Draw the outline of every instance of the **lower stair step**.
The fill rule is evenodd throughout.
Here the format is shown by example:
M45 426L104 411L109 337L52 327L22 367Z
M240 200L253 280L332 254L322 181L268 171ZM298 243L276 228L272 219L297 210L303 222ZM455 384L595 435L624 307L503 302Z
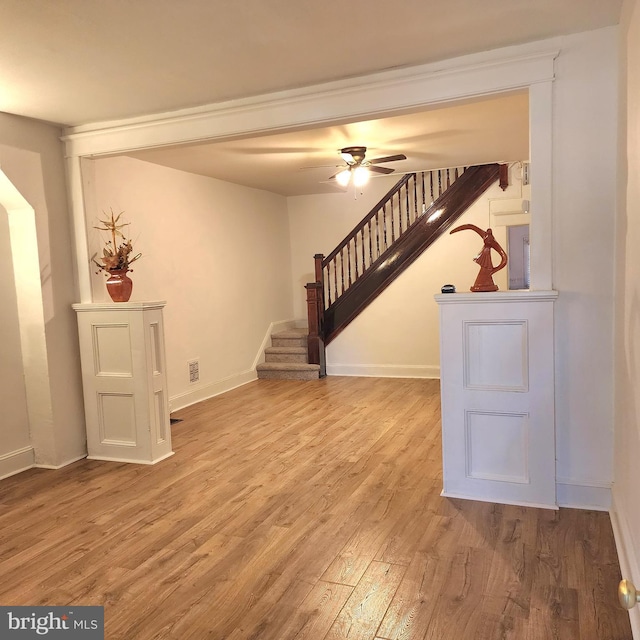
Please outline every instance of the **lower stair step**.
M319 378L320 367L316 364L279 362L265 362L257 366L258 379L274 379L297 380L315 380Z

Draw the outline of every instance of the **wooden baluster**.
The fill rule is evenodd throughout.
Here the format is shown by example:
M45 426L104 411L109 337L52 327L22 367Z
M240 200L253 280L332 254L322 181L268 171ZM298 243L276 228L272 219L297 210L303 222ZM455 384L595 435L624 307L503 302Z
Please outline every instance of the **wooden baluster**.
M329 263L326 268L327 291L327 306L330 306L332 304L331 287L331 273L330 269L331 263Z
M450 170L448 169L446 170L447 182L447 189L451 186L450 175Z
M380 243L379 224L378 213L380 212L376 212L375 219L375 223L374 223L376 234L376 249L377 253L376 256L376 260L380 255Z
M341 291L340 295L343 295L345 290L344 268L344 247L342 247L340 251L341 274Z
M366 270L366 264L365 237L365 227L363 227L362 232L362 245L361 249L362 267L362 273L364 274Z
M390 207L391 229L391 238L393 244L395 241L395 225L394 220L395 214L393 204L393 197L390 201Z
M369 242L369 267L373 262L373 254L372 239L372 235L371 220L370 218L368 222Z
M418 189L417 176L412 179L413 180L413 184L414 204L414 222L417 220L418 216L418 200L417 193Z
M430 179L430 190L431 202L432 204L435 200L434 193L434 188L433 171L429 171Z
M338 287L337 274L337 255L336 255L333 260L334 283L335 287L335 301L337 301L340 295Z
M351 240L347 244L347 256L348 278L348 282L349 288L352 284L351 265L351 252L350 248L351 244Z
M454 173L455 180L457 180L459 176L458 166L457 168L456 166L455 171L455 175Z
M405 197L407 227L408 229L411 224L410 215L410 201L409 184L405 185Z
M355 280L357 281L359 277L358 260L358 233L362 233L362 231L361 231L357 233L356 234L354 241L354 254L355 276Z
M426 211L426 202L425 189L425 185L424 172L421 172L421 180L422 202L422 209L421 214Z
M383 222L384 244L384 250L386 251L388 246L387 241L387 229L386 208L386 202L383 207Z
M438 170L438 196L439 198L442 194L442 171L440 170Z

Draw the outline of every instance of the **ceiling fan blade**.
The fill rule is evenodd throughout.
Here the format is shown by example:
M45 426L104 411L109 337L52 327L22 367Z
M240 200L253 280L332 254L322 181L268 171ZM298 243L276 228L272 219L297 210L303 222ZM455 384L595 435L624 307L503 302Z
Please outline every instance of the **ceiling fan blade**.
M397 154L395 155L377 158L368 161L373 164L376 163L383 163L396 161L403 160L407 159L406 155L402 154Z
M368 170L373 173L388 174L393 173L395 170L391 168L381 167L372 165L367 167Z

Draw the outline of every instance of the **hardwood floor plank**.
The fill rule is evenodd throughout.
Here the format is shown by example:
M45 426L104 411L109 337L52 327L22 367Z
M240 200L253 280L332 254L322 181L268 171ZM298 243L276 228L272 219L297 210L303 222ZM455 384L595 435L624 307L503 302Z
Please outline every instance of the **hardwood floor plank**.
M485 549L458 547L456 553L451 557L449 574L440 589L434 611L424 636L425 640L434 640L446 637L474 637L483 617L482 605L489 567L491 553Z
M280 621L268 619L264 619L248 633L244 628L251 626L244 620L238 629L230 636L229 640L244 640L250 638L265 640L316 640L324 637L353 591L352 587L319 581L313 588L307 584L310 590L302 602L289 610L289 614Z
M411 562L391 602L378 630L378 635L388 640L411 640L415 638L423 638L431 620L439 592L449 575L450 562L422 552L417 552Z
M406 567L373 561L370 565L337 617L326 635L324 640L362 640L374 637L389 604L405 572Z

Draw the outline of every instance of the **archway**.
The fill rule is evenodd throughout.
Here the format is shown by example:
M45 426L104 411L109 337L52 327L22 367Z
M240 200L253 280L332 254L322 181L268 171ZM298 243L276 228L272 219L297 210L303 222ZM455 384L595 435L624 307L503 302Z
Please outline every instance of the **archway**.
M40 453L53 450L53 417L49 379L49 369L46 344L44 310L34 209L2 170L0 170L0 205L7 213L19 325L19 330L30 439L30 444L5 454L0 475L10 475L43 461Z

